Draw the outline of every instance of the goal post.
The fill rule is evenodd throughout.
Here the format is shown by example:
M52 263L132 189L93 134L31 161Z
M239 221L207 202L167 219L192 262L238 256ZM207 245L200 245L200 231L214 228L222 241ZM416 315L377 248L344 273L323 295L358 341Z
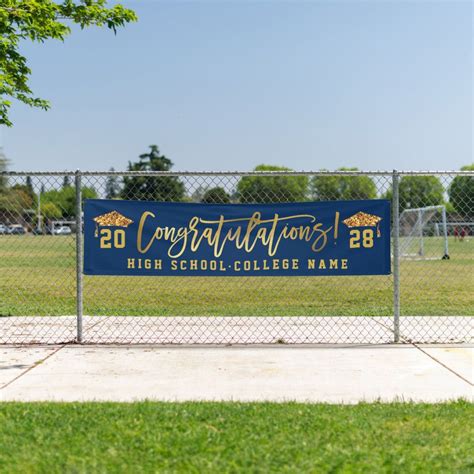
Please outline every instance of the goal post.
M400 256L404 258L421 259L449 259L448 235L448 231L446 215L446 208L443 204L436 206L430 206L406 209L401 212L399 225L400 231Z

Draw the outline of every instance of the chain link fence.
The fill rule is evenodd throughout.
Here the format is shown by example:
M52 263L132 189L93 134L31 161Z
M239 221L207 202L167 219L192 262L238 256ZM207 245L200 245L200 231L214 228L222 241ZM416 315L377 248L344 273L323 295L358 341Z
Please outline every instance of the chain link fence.
M0 178L0 344L17 344L81 342L86 343L241 344L254 343L388 343L392 342L457 343L472 342L474 306L474 172L347 172L255 172L249 173L97 172L3 172ZM224 203L263 203L387 198L392 201L392 276L260 277L174 277L82 276L82 201L87 198Z

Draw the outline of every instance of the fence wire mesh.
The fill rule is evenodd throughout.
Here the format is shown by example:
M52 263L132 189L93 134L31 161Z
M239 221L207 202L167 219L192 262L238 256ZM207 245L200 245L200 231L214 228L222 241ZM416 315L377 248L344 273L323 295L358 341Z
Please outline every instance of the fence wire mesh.
M396 340L398 301L400 340L432 343L472 342L474 316L474 172L398 173L369 172L261 173L174 173L162 172L80 173L82 199L97 198L183 202L252 203L346 200L385 198L393 200L393 180L398 179L399 236L392 235L393 244L400 244L399 286L393 276L295 277L174 277L76 276L76 238L80 229L77 224L75 179L79 173L1 173L0 179L0 344L61 343L77 340L77 284L83 289L82 343L168 343L172 344L287 343L388 343Z

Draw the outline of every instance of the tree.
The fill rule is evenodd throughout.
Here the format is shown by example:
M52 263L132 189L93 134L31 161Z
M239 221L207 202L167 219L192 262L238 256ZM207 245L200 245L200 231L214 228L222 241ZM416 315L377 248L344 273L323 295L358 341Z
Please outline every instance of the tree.
M52 202L46 202L41 208L41 212L43 217L48 220L56 220L61 218L62 214L61 210L57 205Z
M105 186L105 194L107 199L117 199L120 195L121 190L120 185L118 179L116 175L109 175L107 178ZM114 172L115 171L113 167L108 171Z
M48 109L50 105L46 100L36 97L30 88L29 83L31 72L28 66L26 57L21 54L21 47L25 40L41 43L49 39L64 40L71 32L71 24L76 24L83 28L91 26L106 27L116 32L117 28L137 19L134 12L119 5L108 7L107 0L43 0L39 1L25 0L0 0L0 92L0 123L11 127L12 123L9 118L9 110L12 98L30 106Z
M124 186L121 195L123 199L147 200L152 201L171 201L178 202L184 199L185 190L184 185L177 177L171 176L131 176L124 178ZM159 148L155 145L150 145L150 152L139 156L139 161L133 163L129 161L128 171L168 171L172 168L173 164L166 156L160 155Z
M259 203L290 202L304 201L307 199L308 179L306 176L291 176L287 175L277 176L245 176L241 178L237 185L237 195L241 203ZM255 168L255 171L291 171L290 168L267 165L260 165Z
M3 152L3 150L1 146L0 148L0 173L3 172L7 171L8 160ZM0 192L4 191L7 187L8 181L7 183L7 178L0 175Z
M456 176L451 183L448 190L450 204L453 206L454 210L466 219L470 219L474 218L474 176ZM474 164L461 167L461 171L474 171Z
M375 199L377 194L376 186L372 179L368 176L361 175L349 176L335 175L337 176L314 176L311 181L310 186L310 196L312 200L317 201L342 200L367 199ZM339 171L357 171L357 168L348 168L340 167Z
M18 185L12 188L4 190L0 195L0 211L2 211L11 214L23 215L24 211L31 209L33 205L33 201L31 197L25 189L25 185Z
M190 201L193 202L202 202L202 200L206 192L209 188L208 186L198 185L196 189L195 189L190 197Z
M31 176L27 176L26 179L26 186L30 195L34 196L35 194L33 187L32 180Z
M63 217L76 217L76 193L74 187L68 187L63 194ZM82 199L81 197L82 204L85 199L95 199L98 197L95 189L91 187L83 186L81 190Z
M230 203L230 195L221 187L215 187L206 191L203 196L201 202L206 203L225 204Z
M47 191L41 194L41 206L43 210L45 204L50 203L54 204L61 211L61 215L58 217L69 218L76 216L76 194L74 186L68 186L59 190L55 189ZM92 187L82 187L81 191L82 193L82 202L86 199L92 199L97 198L97 193Z
M444 202L444 187L436 176L414 176L404 176L400 179L399 188L399 207L400 211L411 208L417 208L429 206L442 205ZM392 188L383 196L388 199L392 199Z
M23 215L26 210L29 210L33 207L36 200L36 196L33 190L30 177L26 177L26 184L16 184L11 187L9 187L7 178L0 177L0 211L7 214ZM0 147L0 171L6 171L8 162Z
M36 195L33 190L32 187L28 186L28 184L14 184L16 185L12 186L11 190L20 191L27 196L28 196L28 198L27 202L31 202L31 207L35 206L37 196Z

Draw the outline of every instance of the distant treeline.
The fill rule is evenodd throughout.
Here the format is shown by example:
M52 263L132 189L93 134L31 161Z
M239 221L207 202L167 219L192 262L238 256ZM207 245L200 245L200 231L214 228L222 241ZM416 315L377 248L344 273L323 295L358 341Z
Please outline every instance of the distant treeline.
M201 177L190 190L178 176L125 176L109 175L100 194L93 186L83 186L82 191L83 199L102 197L110 199L216 203L261 203L392 198L391 184L385 176L370 177L366 175L346 176L244 176L236 181L226 178L216 183L215 177ZM437 176L403 176L399 186L400 210L445 204L449 212L465 219L474 219L474 177L456 177L449 183L442 183ZM74 217L76 202L75 190L69 177L65 176L60 186L44 188L34 191L30 176L24 182L10 185L7 179L0 177L0 216L30 213L35 215L40 199L40 212L43 219L50 220ZM151 145L149 151L139 156L137 161L128 163L127 171L170 171L173 166L172 160L161 154L157 145ZM269 165L258 165L254 171L292 171L288 168ZM357 171L357 168L340 168L341 171ZM0 170L6 169L6 163L0 160ZM461 168L465 170L474 170L474 164Z

